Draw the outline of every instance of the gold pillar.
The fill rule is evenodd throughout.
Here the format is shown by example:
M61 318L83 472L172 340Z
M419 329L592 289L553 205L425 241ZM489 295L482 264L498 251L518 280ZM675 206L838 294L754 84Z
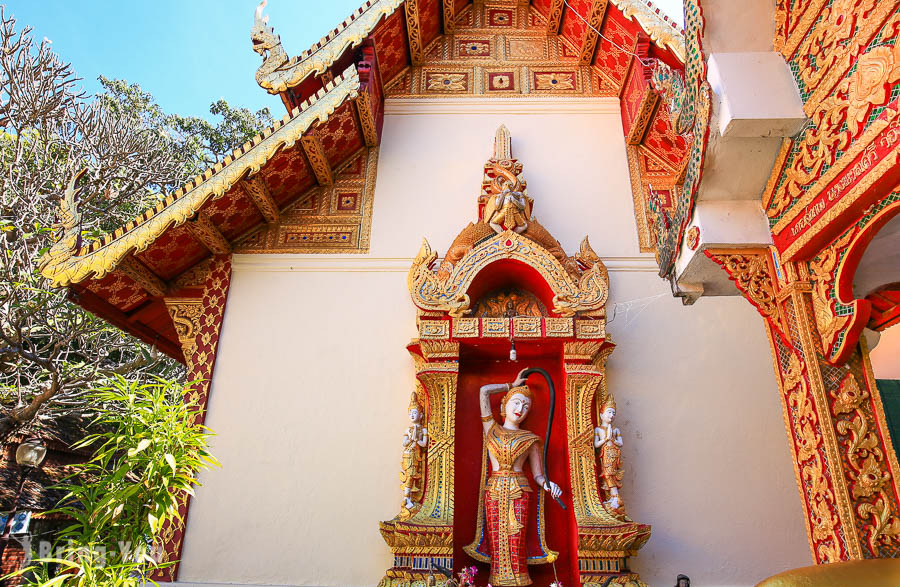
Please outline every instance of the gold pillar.
M780 279L776 276L770 251L760 250L706 251L710 257L725 268L743 295L759 310L765 321L780 389L786 427L799 490L802 497L811 552L816 563L900 556L900 501L896 479L899 472L896 454L888 436L883 406L871 370L867 348L861 338L844 363L832 364L824 358L823 339L815 314L815 282L807 262L787 263Z
M616 584L629 580L642 585L637 574L626 574L626 558L634 555L649 540L651 529L649 525L636 523L626 516L616 516L605 507L598 490L596 464L593 442L595 421L599 421L599 415L594 415L609 396L605 374L606 361L615 347L609 340L567 342L564 346L564 357L568 447L573 509L578 535L578 565L579 583L583 585L603 584L611 576Z
M422 340L412 342L408 348L415 362L416 376L425 396L424 405L429 436L425 486L421 505L409 515L405 512L391 520L380 523L381 534L394 555L393 565L378 584L383 587L419 584L423 585L433 562L449 568L453 568L454 478L454 464L456 398L459 368L459 343L442 340Z

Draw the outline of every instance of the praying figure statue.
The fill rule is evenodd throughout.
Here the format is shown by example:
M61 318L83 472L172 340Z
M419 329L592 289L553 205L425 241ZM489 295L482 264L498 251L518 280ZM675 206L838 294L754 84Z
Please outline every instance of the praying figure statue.
M527 200L522 192L506 189L493 197L486 211L485 217L490 227L498 234L505 229L513 230L520 234L526 230L528 224L526 214Z
M625 515L624 504L619 493L623 477L623 472L621 460L621 449L623 442L620 430L612 425L616 414L616 404L611 395L601 407L600 416L601 421L599 426L594 429L594 443L595 451L599 457L601 486L606 498L604 503L609 510L620 515Z
M422 475L423 449L428 445L428 430L421 423L422 414L414 393L409 404L409 416L411 423L403 437L403 451L401 478L402 482L404 501L403 507L405 511L401 513L401 517L408 518L412 511L417 505L417 501L422 491L421 483Z
M519 586L532 584L527 565L555 561L557 554L546 547L543 520L537 520L537 549L527 541L530 515L543 515L543 493L536 513L532 513L533 490L523 469L527 461L534 481L554 498L558 498L562 492L559 486L546 478L541 459L542 438L532 432L520 427L533 405L534 394L524 383L523 370L512 383L489 384L480 387L480 407L487 458L490 464L486 479L482 478L481 506L475 540L464 550L478 561L490 562L491 568L489 583L495 586ZM504 419L502 426L492 416L489 395L505 392L500 409Z

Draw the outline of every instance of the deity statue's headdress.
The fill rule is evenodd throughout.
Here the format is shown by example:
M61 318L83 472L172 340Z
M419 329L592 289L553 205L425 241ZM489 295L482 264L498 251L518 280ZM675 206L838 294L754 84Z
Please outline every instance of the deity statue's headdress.
M423 416L422 407L419 402L415 392L410 395L410 402L408 408L408 412L412 411L413 409L417 410L421 418Z
M534 400L534 393L529 389L527 385L520 385L522 386L511 387L511 389L506 393L501 401L500 408L501 418L505 416L505 407L508 400L516 394L521 394L533 402Z
M601 406L600 412L601 414L608 409L611 408L616 411L616 403L614 397L611 395L609 395L605 402Z

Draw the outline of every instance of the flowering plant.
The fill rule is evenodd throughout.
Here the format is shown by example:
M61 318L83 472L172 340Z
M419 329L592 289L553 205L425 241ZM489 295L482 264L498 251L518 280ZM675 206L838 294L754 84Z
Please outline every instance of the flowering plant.
M461 583L461 587L474 585L474 580L477 573L477 568L474 566L472 566L467 568L463 568L459 574Z

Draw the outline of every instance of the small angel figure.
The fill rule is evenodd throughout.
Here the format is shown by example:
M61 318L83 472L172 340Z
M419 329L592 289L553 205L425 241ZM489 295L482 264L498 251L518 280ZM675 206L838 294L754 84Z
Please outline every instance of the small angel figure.
M423 449L428 445L428 430L421 423L421 410L416 400L415 394L412 395L409 407L409 416L411 424L404 435L402 443L404 448L401 477L402 481L404 501L403 507L407 510L407 514L417 506L413 499L423 491L420 485L422 474Z
M621 449L623 442L620 430L612 425L616 412L615 400L611 397L602 405L600 414L601 422L599 426L594 429L594 448L600 459L600 471L601 485L606 495L605 505L613 512L624 514L624 505L619 494L623 475L621 460Z

